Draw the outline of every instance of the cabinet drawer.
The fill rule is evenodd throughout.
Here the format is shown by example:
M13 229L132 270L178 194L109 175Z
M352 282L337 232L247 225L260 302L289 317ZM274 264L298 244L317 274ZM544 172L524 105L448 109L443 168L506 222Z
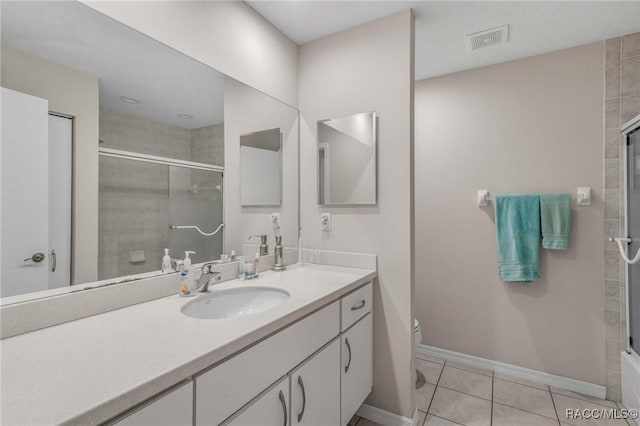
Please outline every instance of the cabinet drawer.
M345 331L347 329L359 319L372 310L372 284L369 283L345 296L341 300L341 304L342 318L341 331Z
M240 353L196 378L196 425L220 424L258 394L289 372L293 366L297 365L339 334L339 302L337 301L330 305L271 336L252 347Z

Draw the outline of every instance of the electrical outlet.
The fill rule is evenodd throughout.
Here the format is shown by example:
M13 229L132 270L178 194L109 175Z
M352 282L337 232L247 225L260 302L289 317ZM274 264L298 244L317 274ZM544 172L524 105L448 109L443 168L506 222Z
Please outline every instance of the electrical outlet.
M331 213L321 213L320 217L321 219L321 227L323 231L331 231L332 227L331 218Z
M280 214L279 212L275 212L270 214L270 221L273 229L275 230L280 228Z

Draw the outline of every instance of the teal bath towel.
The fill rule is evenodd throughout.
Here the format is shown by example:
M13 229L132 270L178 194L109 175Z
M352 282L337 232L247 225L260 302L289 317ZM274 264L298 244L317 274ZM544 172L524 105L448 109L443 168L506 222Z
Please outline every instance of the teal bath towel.
M539 276L540 223L540 198L538 194L518 194L516 195L497 195L495 199L495 214L497 242L499 277L504 281L527 282L536 280Z
M542 226L542 246L546 249L554 249L563 250L568 247L570 228L571 202L571 194L540 194L541 228Z

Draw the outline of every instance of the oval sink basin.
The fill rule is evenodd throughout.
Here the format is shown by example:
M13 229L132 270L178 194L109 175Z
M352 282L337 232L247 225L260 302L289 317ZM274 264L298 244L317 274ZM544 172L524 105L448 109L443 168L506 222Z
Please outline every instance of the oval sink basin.
M182 307L181 312L187 316L200 319L211 319L234 318L251 315L269 310L278 306L285 302L289 297L289 293L283 290L269 287L243 287L220 290L215 290L210 294L201 296L194 300L189 302Z

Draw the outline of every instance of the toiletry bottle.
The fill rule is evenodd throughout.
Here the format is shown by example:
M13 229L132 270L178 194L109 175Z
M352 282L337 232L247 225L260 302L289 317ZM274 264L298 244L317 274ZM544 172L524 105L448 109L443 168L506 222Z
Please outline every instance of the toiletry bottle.
M194 292L193 293L193 289L189 284L188 276L189 274L187 268L183 269L180 275L180 296L187 297L192 296Z
M169 255L169 249L165 247L164 251L164 255L162 259L162 273L165 274L172 272L171 267L171 259Z
M192 291L195 285L195 279L194 274L192 268L192 262L189 256L190 254L194 254L197 252L193 251L185 251L185 256L183 270L187 270L188 276L187 274L187 279L190 289L191 287Z
M232 249L230 255L230 261L232 262L238 260L236 256L236 254L235 250Z

